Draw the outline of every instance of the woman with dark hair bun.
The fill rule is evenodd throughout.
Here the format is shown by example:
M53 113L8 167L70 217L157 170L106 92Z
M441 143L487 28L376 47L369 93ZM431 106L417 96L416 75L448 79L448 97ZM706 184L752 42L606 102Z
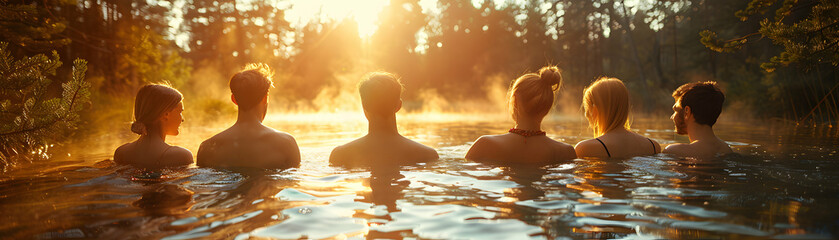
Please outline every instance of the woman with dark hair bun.
M562 77L557 67L553 66L540 68L539 73L528 73L516 79L509 93L509 107L512 118L516 123L515 127L510 129L507 134L480 136L467 152L466 158L471 160L489 162L523 163L538 164L547 164L576 158L575 151L571 145L554 140L546 136L545 132L541 130L541 124L543 119L553 107L556 95L561 85Z
M142 168L152 169L188 165L193 163L193 156L191 152L184 148L167 144L164 139L170 135L175 136L179 134L179 128L184 119L182 113L184 109L182 101L183 97L179 91L166 85L152 84L141 87L137 94L134 107L134 121L131 126L131 131L141 136L137 140L123 145L116 149L114 156L114 162L121 164L126 164Z

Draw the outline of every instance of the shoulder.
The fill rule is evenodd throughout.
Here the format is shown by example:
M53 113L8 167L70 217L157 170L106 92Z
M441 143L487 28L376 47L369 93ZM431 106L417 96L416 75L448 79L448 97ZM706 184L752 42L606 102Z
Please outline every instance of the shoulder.
M119 163L122 164L127 163L127 156L129 153L133 145L132 143L126 143L117 148L114 153L113 159L115 163Z
M175 165L179 166L184 165L188 165L193 163L193 155L191 151L185 148L177 146L171 146L166 153L165 157L170 165Z
M346 166L352 166L356 165L353 158L359 150L359 146L363 141L364 137L357 139L350 142L338 146L334 148L330 154L329 159L330 164Z
M555 148L560 154L563 158L572 159L576 158L577 157L575 148L569 144L557 141L555 146L557 146Z
M296 141L295 139L291 134L284 132L268 128L271 130L264 132L266 133L261 136L262 139L267 140L274 143L285 144L294 143L296 146Z
M439 157L438 152L433 148L429 146L416 142L414 142L417 148L417 152L425 159L438 159Z
M580 157L607 157L604 146L596 139L589 139L580 142L576 144L574 148L577 156Z
M673 154L680 155L684 155L692 148L690 144L682 143L673 143L675 144L670 144L665 147L662 151L662 153Z
M497 139L497 135L485 135L478 138L472 145L468 151L466 155L467 159L475 160L479 160L485 158L484 156L489 155L499 146Z
M659 142L650 138L647 138L652 144L655 150L655 153L659 153L663 152L663 150Z

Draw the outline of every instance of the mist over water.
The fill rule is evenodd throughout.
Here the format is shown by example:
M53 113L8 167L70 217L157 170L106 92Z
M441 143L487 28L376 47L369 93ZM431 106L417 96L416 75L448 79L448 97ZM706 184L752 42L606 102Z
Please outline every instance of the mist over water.
M716 127L721 138L726 139L741 156L702 162L659 155L624 159L579 159L542 167L505 166L476 163L462 158L478 135L505 133L512 123L505 114L491 115L465 114L398 114L400 133L437 149L441 157L438 161L392 169L347 169L330 166L327 160L332 148L367 133L362 113L274 114L267 116L265 124L295 135L302 150L301 168L286 170L224 170L194 167L162 171L159 176L113 164L109 159L114 147L135 136L96 136L68 147L71 157L56 155L52 160L10 173L0 184L0 219L6 222L0 233L13 238L104 238L123 237L176 239L261 237L285 239L318 238L520 239L591 238L755 238L831 239L835 235L837 211L832 207L839 190L831 184L839 181L839 170L835 166L837 134L825 134L825 128L790 128L785 125L723 122ZM571 144L590 137L584 122L555 114L542 125L550 137ZM223 120L213 125L188 125L168 141L194 151L203 139L228 126ZM632 129L665 144L684 140L674 134L669 120L637 118Z

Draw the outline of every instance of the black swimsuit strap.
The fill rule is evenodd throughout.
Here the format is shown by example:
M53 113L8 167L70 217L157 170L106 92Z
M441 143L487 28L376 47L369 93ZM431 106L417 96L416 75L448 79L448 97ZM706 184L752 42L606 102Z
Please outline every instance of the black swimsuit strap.
M601 144L604 148L606 152L608 157L611 157L611 155L606 146L599 138L595 138L595 140L596 140L601 143Z
M658 153L656 149L655 144L652 140L648 138L648 140L651 144L653 146L654 154L657 154Z

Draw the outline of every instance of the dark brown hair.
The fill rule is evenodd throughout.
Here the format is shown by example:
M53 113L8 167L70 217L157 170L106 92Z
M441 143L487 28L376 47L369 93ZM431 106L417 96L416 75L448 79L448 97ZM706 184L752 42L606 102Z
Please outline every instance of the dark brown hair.
M674 91L672 95L682 108L689 107L697 123L706 125L713 126L721 112L725 97L723 93L716 82L710 81L706 82L699 82L684 84Z
M273 73L269 67L265 64L259 63L247 65L244 70L233 75L229 82L229 86L238 106L240 110L246 110L251 108L264 99L268 92L269 88L274 86L271 80Z
M373 72L364 76L358 86L363 108L367 111L375 113L391 114L395 110L399 110L393 105L400 101L402 87L398 77L394 74L386 72Z

